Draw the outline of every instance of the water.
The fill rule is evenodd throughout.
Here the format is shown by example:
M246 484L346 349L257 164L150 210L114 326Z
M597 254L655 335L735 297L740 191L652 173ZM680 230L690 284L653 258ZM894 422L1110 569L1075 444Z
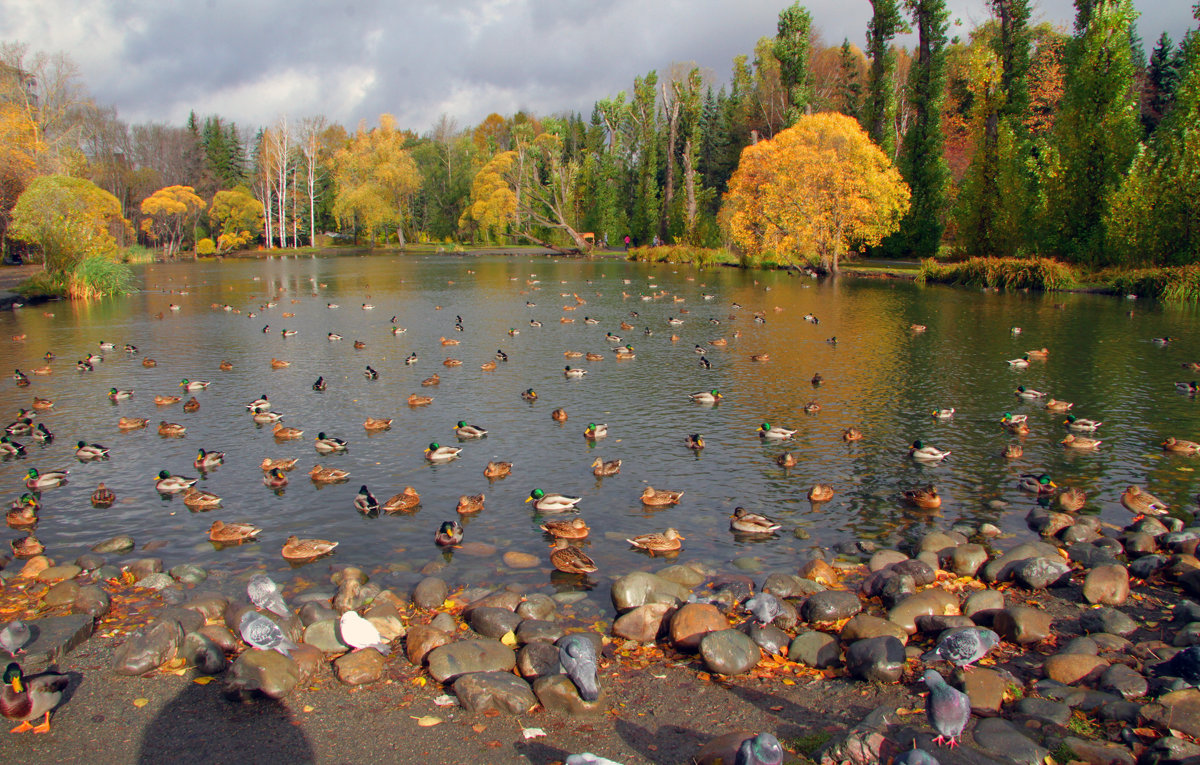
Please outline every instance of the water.
M95 303L53 303L0 314L0 337L26 333L27 341L0 344L0 368L33 370L47 350L57 353L52 375L0 389L6 422L36 395L53 399L55 408L38 416L58 437L44 448L26 437L29 456L0 463L0 484L7 499L20 495L24 470L70 467L70 484L47 492L37 535L55 560L68 561L109 535L129 534L167 561L320 579L330 562L364 566L386 585L407 586L431 563L447 564L440 574L457 585L512 581L555 588L600 587L597 600L607 608L607 582L631 570L665 565L628 546L625 538L674 526L687 538L678 560L701 559L721 570L790 570L811 550L862 537L888 546L962 518L1018 532L1035 500L1016 488L1021 472L1048 472L1060 486L1079 486L1105 522L1127 522L1118 497L1129 483L1141 484L1174 506L1195 509L1196 459L1163 454L1158 444L1168 435L1200 441L1198 403L1174 391L1174 381L1193 377L1179 365L1200 358L1192 333L1197 311L1089 295L990 294L888 281L815 282L781 273L551 259L363 256L147 266L142 294ZM585 580L552 572L540 514L523 501L534 488L581 496L580 511L593 530L584 548L601 569ZM438 549L432 540L439 523L454 517L459 495L486 493L486 511L464 519L466 540L539 555L545 565L525 571L505 570L500 558ZM154 491L159 469L190 476L197 449L225 451L226 464L203 477L200 486L224 498L224 508L200 514ZM1074 414L1104 421L1098 453L1070 453L1060 445L1063 418L1013 396L1020 384L1075 403ZM352 500L363 483L382 501L411 484L423 498L417 514L365 518L355 511ZM288 534L338 540L334 557L293 571L279 554ZM283 444L252 422L243 405L263 394L306 436ZM212 520L249 520L265 529L256 543L216 550L206 539ZM732 535L727 517L737 505L775 517L784 527L777 536L757 539ZM195 414L153 404L154 394L181 394L181 378L212 380ZM264 457L300 458L280 496L263 485L258 465ZM899 492L931 481L945 496L941 512L917 511L900 503ZM907 458L907 446L917 438L953 453L942 465L920 465ZM686 491L677 507L652 510L638 500L644 486ZM306 475L315 462L350 470L349 483L317 488ZM81 465L72 455L77 439L111 446L111 460ZM464 447L461 458L443 466L426 463L422 449L433 441ZM104 340L118 343L90 375L75 372L74 363ZM311 441L319 430L350 441L348 454L319 456ZM1032 434L1017 440L997 424L1002 412L1028 413ZM790 443L765 443L755 433L762 421L800 431ZM461 419L491 431L484 440L458 443L452 428ZM1046 345L1050 358L1017 372L1003 362ZM88 498L101 480L119 497L112 509L94 510ZM589 466L595 458L624 460L620 475L596 480ZM481 473L489 459L515 462L512 476L490 483ZM814 507L805 497L815 481L834 485L834 500ZM606 331L635 346L636 360L615 361ZM188 426L185 439L160 438L153 427L162 419ZM692 404L687 394L715 388L725 396L718 406ZM361 425L367 416L396 418L390 431L368 434ZM608 423L610 436L592 444L582 436L588 422ZM120 416L150 417L146 430L117 432ZM1015 439L1024 444L1025 458L1010 463L999 455ZM687 433L703 433L708 447L696 454L683 446ZM114 404L105 395L110 387L135 389L134 399ZM411 392L433 396L434 404L413 410L404 403ZM848 446L840 437L846 426L859 426L866 439ZM604 361L564 358L564 350L601 352ZM785 471L774 457L793 450L800 464ZM582 381L563 378L567 364L589 370ZM944 406L958 410L949 422L929 416ZM704 345L712 369L699 366L696 344ZM483 371L500 348L511 360ZM557 406L570 414L562 425L549 416ZM324 394L310 389L318 375L329 383ZM1161 335L1182 338L1163 347L1150 341ZM533 404L519 396L531 386L540 396ZM368 363L380 373L374 382L361 374ZM272 357L292 362L286 369L271 370ZM140 347L137 357L119 351L126 342ZM440 386L419 385L436 371ZM392 315L405 334L390 332Z

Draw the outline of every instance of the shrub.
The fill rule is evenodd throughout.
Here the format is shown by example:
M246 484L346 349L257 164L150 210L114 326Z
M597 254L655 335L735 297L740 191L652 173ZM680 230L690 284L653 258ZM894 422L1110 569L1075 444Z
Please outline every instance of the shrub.
M87 299L132 292L134 287L134 281L131 269L126 265L104 257L88 257L80 262L67 278L67 295L72 298Z
M1136 294L1143 297L1153 297L1169 302L1200 302L1200 266L1195 265L1187 266L1137 269L1130 271L1117 271L1105 272L1100 275L1100 280L1109 285L1119 294Z
M923 259L918 277L918 283L945 283L983 288L1024 289L1052 291L1070 288L1078 282L1075 272L1067 265L1048 258L1013 258L975 257L959 263L944 264L931 259Z
M196 256L210 256L215 254L217 248L212 239L205 237L196 242L195 250Z
M631 248L628 256L630 260L648 262L688 263L703 267L715 265L722 263L734 263L737 259L727 250L696 247L685 245L665 245L656 247L639 247Z

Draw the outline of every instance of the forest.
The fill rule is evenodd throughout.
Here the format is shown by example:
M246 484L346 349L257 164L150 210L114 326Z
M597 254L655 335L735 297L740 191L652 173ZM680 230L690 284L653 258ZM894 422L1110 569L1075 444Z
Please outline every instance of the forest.
M239 125L217 114L191 115L185 125L127 124L113 108L94 103L68 53L47 54L16 41L0 45L0 246L7 261L24 257L65 273L88 259L157 257L336 244L536 244L568 249L658 244L727 249L744 262L807 263L856 254L905 258L1048 257L1088 269L1190 265L1200 260L1200 37L1195 28L1177 43L1164 32L1148 45L1138 36L1132 0L1077 0L1073 29L1033 23L1033 0L986 0L992 18L970 31L952 24L945 0L871 0L873 11L860 48L854 41L827 42L799 1L781 10L777 24L722 77L688 62L667 62L582 113L489 115L477 125L462 125L447 115L421 133L386 114L349 128L318 114L261 126ZM836 158L837 175L803 171L816 148L850 146ZM767 194L766 175L794 194ZM917 40L911 49L895 42L901 34ZM837 209L812 200L833 196Z

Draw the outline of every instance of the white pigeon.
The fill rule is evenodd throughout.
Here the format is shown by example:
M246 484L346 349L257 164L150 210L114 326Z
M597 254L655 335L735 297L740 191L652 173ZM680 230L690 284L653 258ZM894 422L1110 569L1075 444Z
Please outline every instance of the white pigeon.
M367 648L374 648L386 656L391 651L384 642L377 628L369 621L361 616L356 612L351 610L343 613L339 623L342 641L355 650Z

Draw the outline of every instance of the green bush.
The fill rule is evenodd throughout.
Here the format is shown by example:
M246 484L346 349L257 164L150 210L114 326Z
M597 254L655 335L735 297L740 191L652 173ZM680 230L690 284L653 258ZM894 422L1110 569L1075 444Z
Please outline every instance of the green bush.
M40 272L30 277L15 288L16 292L27 299L55 297L66 297L68 293L68 276L60 272Z
M1015 258L975 257L958 263L940 263L933 259L923 259L917 279L919 283L946 283L980 288L1015 289L1029 289L1047 291L1069 289L1078 282L1076 274L1070 266L1048 258Z
M1200 264L1187 266L1136 269L1129 271L1110 271L1101 273L1099 277L1102 282L1109 285L1119 294L1134 294L1144 297L1152 297L1168 302L1200 302Z
M737 263L736 259L729 250L697 247L685 245L665 245L656 247L636 247L629 250L628 260L648 262L665 262L679 264L691 264L703 267L715 265L722 263Z
M77 265L67 279L67 295L72 298L89 299L118 294L127 294L134 290L134 279L131 269L126 265L104 257L95 256L86 258Z

